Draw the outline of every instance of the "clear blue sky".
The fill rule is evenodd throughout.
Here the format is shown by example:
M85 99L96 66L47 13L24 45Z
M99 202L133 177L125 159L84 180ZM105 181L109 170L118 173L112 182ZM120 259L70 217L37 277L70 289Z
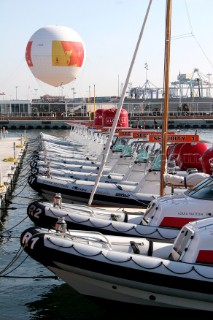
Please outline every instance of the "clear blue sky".
M38 29L47 25L60 25L69 27L77 32L83 40L86 48L86 59L84 67L76 80L63 87L63 96L72 97L72 88L75 88L75 97L89 97L89 86L93 92L94 84L96 96L115 96L121 93L122 84L126 79L141 28L143 23L149 0L58 0L1 0L1 23L0 34L1 42L0 59L1 63L0 80L0 91L5 93L4 99L16 99L16 92L19 99L31 99L46 94L59 95L62 89L49 86L34 78L25 61L25 51L28 40ZM170 81L175 81L179 73L192 73L196 67L202 75L213 74L213 0L173 0L172 9L172 37L171 50ZM166 0L153 0L145 29L130 79L132 86L143 86L147 78L152 84L161 88L163 84L163 68ZM145 69L145 63L148 63L148 70Z

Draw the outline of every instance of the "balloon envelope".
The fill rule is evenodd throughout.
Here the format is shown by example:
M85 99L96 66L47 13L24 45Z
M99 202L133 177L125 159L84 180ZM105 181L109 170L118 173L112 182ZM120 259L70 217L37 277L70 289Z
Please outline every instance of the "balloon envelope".
M84 64L85 56L85 48L82 40L76 31L64 26L47 26L42 28L41 28L34 33L27 44L25 56L26 61L31 71L36 78L50 85L57 87L67 84L76 79L80 71Z

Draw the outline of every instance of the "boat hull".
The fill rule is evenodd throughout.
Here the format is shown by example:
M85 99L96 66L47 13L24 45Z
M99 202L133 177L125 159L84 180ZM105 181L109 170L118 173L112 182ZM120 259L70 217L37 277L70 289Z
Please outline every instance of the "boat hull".
M64 218L67 225L67 229L85 230L87 231L102 232L103 234L107 234L120 236L143 237L157 241L173 242L177 235L178 235L179 229L175 228L166 228L158 226L150 226L141 224L143 217L143 212L136 209L120 209L114 208L111 210L109 209L67 204L62 204L61 208L54 207L50 203L43 201L36 201L29 204L27 209L27 213L31 220L38 226L45 228L55 228L57 222L59 218Z
M80 269L76 268L69 268L69 272L64 270L65 266L60 266L64 268L48 267L51 271L79 293L83 295L111 301L115 301L131 305L142 305L165 308L175 308L197 310L213 311L212 301L206 302L202 301L203 295L197 295L196 299L191 293L184 290L173 290L163 287L156 286L149 284L141 285L136 288L135 289L136 283L131 281L125 281L125 279L121 279L111 276L103 278L100 274L84 272Z
M104 235L78 231L71 231L69 235L53 233L47 230L36 228L29 228L23 232L20 239L26 253L30 255L34 260L38 261L71 286L75 290L82 294L103 299L136 305L147 305L166 308L178 308L194 310L213 311L213 270L211 265L173 261L167 258L172 246L168 244L159 244L163 251L161 251L161 258L157 256L158 248L151 257L149 250L142 253L144 244L142 239L138 240L137 242L142 251L137 253L132 253L128 251L123 252L119 249L115 251L111 247L107 247L109 243ZM115 237L113 238L107 237L111 239L110 246L113 242L120 246L119 242L122 237ZM126 246L126 238L122 242L122 246ZM98 243L98 237L101 238Z
M70 183L62 180L53 179L34 175L28 177L28 182L32 189L43 195L48 201L52 201L56 193L61 193L64 202L81 204L83 203L88 204L94 183L92 182L85 181L78 184L74 182ZM95 205L106 206L106 205L115 207L118 206L127 207L146 208L149 204L155 197L154 195L146 194L135 193L127 190L127 187L125 186L126 190L124 190L117 185L112 187L111 188L111 184L104 183L102 188L98 188L94 196L93 203L91 204ZM129 190L134 190L134 186L129 186Z

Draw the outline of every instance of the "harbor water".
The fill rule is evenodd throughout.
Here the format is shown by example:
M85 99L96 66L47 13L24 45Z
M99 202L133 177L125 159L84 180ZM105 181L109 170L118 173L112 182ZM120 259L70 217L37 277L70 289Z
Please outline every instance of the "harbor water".
M0 239L0 320L34 320L41 319L48 320L69 319L76 320L95 319L107 320L130 319L138 313L139 318L148 317L154 318L158 312L158 319L170 320L173 319L192 319L200 317L204 317L208 319L212 318L212 313L198 311L194 311L166 309L157 309L144 306L137 308L125 306L126 308L115 303L114 305L102 306L91 300L75 292L75 291L46 268L29 257L23 251L20 244L20 235L24 230L33 225L27 216L27 207L30 202L40 198L38 194L30 188L27 181L30 171L30 167L29 163L34 144L39 135L40 130L33 130L25 132L29 141L28 147L21 171L8 208L4 213L0 225L0 230L2 235ZM213 129L201 129L196 132L203 139L213 143ZM46 130L45 133L60 137L71 137L69 130ZM8 132L8 136L21 135L24 131ZM188 133L194 133L194 130L188 130Z

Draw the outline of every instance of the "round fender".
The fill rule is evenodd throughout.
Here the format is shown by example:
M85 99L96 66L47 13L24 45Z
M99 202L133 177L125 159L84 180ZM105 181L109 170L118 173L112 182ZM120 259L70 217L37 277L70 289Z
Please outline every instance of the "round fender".
M42 216L45 216L45 210L44 206L40 205L38 201L33 201L35 202L30 203L27 208L27 213L30 218L35 224L40 225L38 222L42 219Z
M37 161L36 160L32 160L30 163L30 167L32 168L36 168L37 166Z
M38 168L34 168L34 166L31 170L31 174L33 175L37 175L39 173L39 169Z
M34 260L36 260L40 262L40 257L45 257L44 247L43 243L44 241L43 240L44 230L42 233L42 230L38 228L32 227L26 230L21 234L20 239L21 246L24 247L25 252L31 256L32 256Z
M38 154L36 154L32 156L32 160L39 160L40 158Z
M36 176L34 175L30 175L28 178L28 182L30 186L33 186L37 180Z

